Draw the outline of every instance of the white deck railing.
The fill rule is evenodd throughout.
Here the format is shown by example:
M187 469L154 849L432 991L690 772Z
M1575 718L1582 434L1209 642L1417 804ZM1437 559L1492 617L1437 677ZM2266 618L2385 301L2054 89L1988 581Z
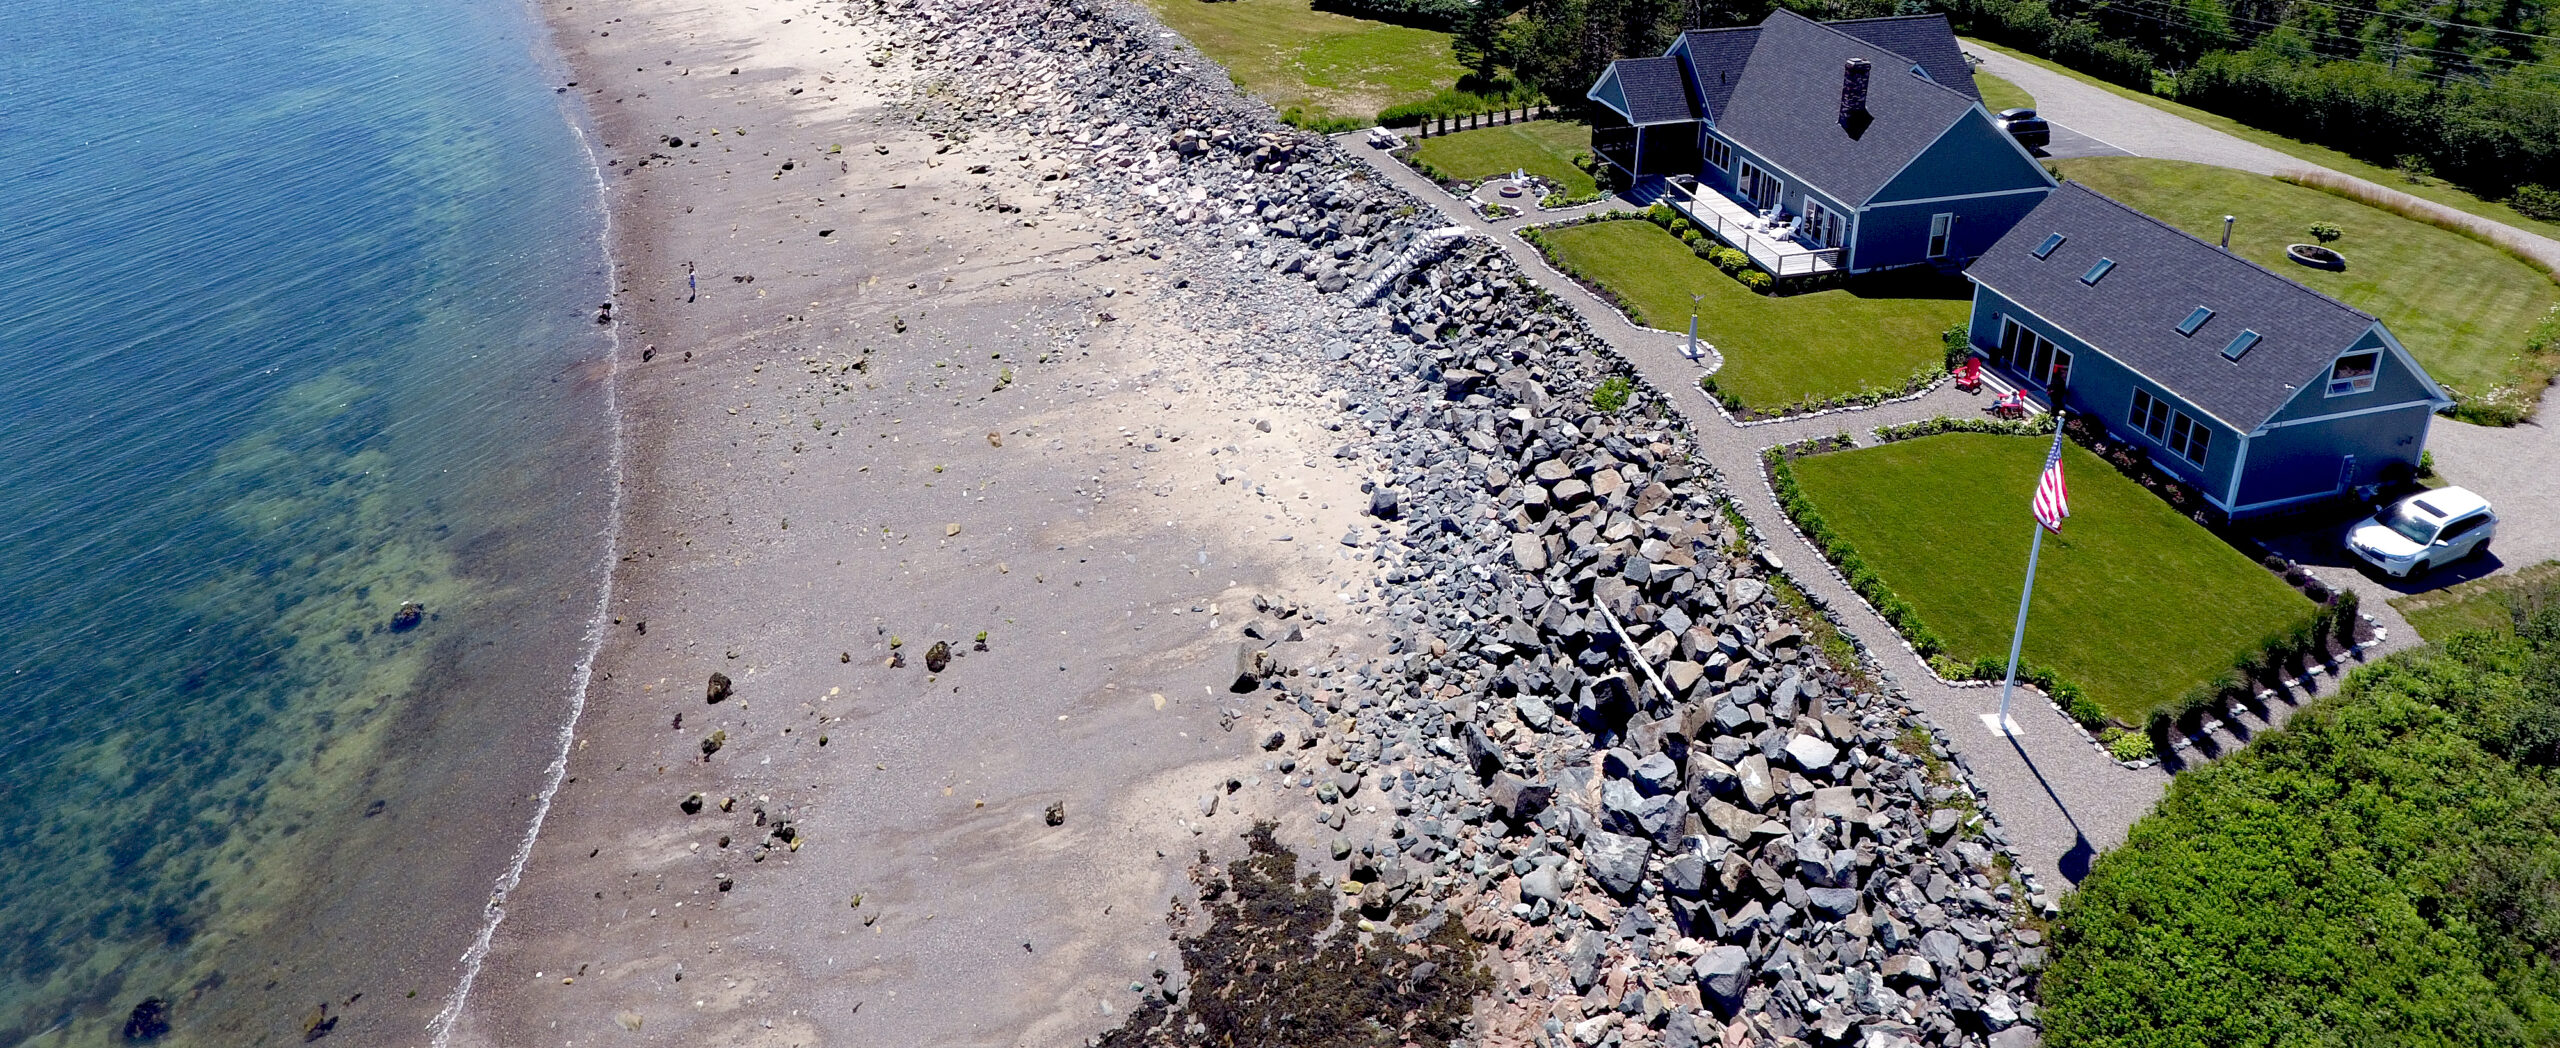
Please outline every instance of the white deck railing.
M1748 256L1753 262L1780 278L1828 273L1839 269L1840 249L1815 247L1790 237L1782 238L1762 225L1756 212L1708 187L1685 188L1674 184L1663 199L1701 228Z

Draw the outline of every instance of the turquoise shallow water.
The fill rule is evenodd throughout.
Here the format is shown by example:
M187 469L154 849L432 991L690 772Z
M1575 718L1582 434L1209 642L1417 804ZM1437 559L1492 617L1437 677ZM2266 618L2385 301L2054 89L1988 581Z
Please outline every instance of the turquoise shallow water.
M168 0L147 4L20 0L0 25L0 568L0 841L0 1043L109 1043L144 998L167 1000L172 1042L249 1043L325 1021L414 1041L414 1013L440 996L518 837L563 716L604 569L612 477L607 336L590 318L606 291L597 182L522 0ZM404 601L425 606L418 627L392 628Z

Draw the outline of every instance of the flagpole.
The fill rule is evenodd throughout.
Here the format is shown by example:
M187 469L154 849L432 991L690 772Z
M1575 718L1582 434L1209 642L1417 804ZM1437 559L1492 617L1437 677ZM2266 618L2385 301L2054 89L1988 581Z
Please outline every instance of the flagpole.
M2003 735L2013 734L2010 727L2009 712L2032 594L2043 535L2046 529L2040 520L2031 524L2033 534L2025 582L2013 632L2013 638L2001 694L2001 700L1994 728ZM2055 443L2048 457L2059 455L2064 435L2057 419Z
M2009 716L2011 696L2017 674L2018 663L2044 529L2040 523L2035 525L2027 571L2027 575L2014 630L2007 670L2002 689L1998 717L1994 727L2002 734L2011 734Z

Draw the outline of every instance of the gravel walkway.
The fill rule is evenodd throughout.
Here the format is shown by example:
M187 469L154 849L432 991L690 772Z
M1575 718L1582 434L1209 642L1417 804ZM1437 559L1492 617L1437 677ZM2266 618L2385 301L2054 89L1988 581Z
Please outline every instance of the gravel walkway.
M1913 702L1948 732L2018 852L2040 875L2078 882L2097 852L2117 844L2164 791L2168 776L2162 769L2129 770L2099 751L2037 692L2021 687L2010 718L2019 731L2013 738L1992 732L1982 718L1997 707L1997 689L1952 687L1938 681L1903 645L1897 632L1870 611L1789 526L1766 485L1758 453L1770 445L1849 430L1865 444L1876 427L1945 415L1978 416L1982 400L1946 385L1915 400L1758 426L1703 425L1696 435L1701 449L1725 478L1747 518L1770 540L1770 551L1791 566L1797 583L1836 609L1848 630L1870 649ZM1345 143L1385 178L1440 207L1446 217L1503 245L1532 279L1572 306L1658 389L1693 400L1681 406L1703 421L1720 417L1696 383L1703 366L1683 357L1684 335L1633 327L1613 308L1552 271L1515 233L1520 227L1632 204L1621 200L1495 222L1476 216L1455 198L1385 153L1354 142Z
M2267 175L2290 171L2319 171L2353 180L2412 209L2500 237L2551 266L2560 267L2560 242L2457 210L2291 156L2018 59L1988 50L1979 52L1981 69L2017 85L2035 97L2038 113L2093 139L2135 155L2210 164Z

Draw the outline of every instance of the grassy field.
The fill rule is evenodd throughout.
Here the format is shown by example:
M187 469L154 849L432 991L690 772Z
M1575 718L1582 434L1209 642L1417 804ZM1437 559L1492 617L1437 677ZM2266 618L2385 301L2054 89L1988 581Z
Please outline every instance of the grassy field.
M2023 107L2034 108L2035 101L2032 95L2010 82L1986 72L1976 70L1973 77L1985 107L1995 115L2006 109Z
M1594 176L1574 166L1571 158L1577 153L1589 151L1591 130L1587 125L1561 120L1539 120L1513 125L1484 128L1425 139L1416 147L1415 158L1450 179L1472 183L1521 169L1562 187L1568 196L1581 197L1599 192Z
M2223 214L2238 215L2232 248L2247 258L2383 319L2437 380L2471 396L2508 383L2538 392L2549 379L2552 363L2522 358L2521 350L2534 325L2560 300L2560 286L2538 271L2478 241L2315 190L2224 168L2155 159L2111 157L2059 161L2063 174L2196 235L2218 240ZM2347 231L2333 246L2350 260L2344 272L2318 270L2292 263L2283 255L2286 244L2309 242L2308 225L2328 221Z
M2109 92L2319 166L2394 188L2446 206L2547 237L2560 238L2560 224L2527 217L2502 203L2489 201L2434 178L2413 184L2395 170L2370 163L2333 149L2288 138L2226 117L2095 78L2046 59L1972 38L1960 38L1960 44L1967 51L1992 52L2033 64Z
M2458 632L2484 630L2512 632L2511 599L2527 590L2544 591L2560 583L2560 561L2549 561L2521 568L2513 574L2480 578L2435 591L2399 597L2390 602L2428 642L2440 642Z
M2285 583L2074 444L2064 451L2073 517L2045 540L2022 658L2079 683L2110 716L2138 726L2150 710L2219 675L2266 638L2305 620L2316 608ZM1949 655L1963 661L2007 656L2032 525L2028 505L2049 438L1950 434L1798 459L1792 466L1806 498L1949 646Z
M1614 291L1634 307L1642 324L1685 332L1693 294L1699 294L1699 334L1726 358L1717 385L1755 411L1770 414L1809 398L1818 400L1874 387L1901 387L1914 372L1944 361L1940 333L1965 319L1970 305L1960 286L1930 283L1931 296L1912 295L1914 284L1876 283L1784 297L1758 295L1698 257L1686 246L1652 222L1630 219L1550 230L1544 235L1562 266Z
M1381 23L1313 9L1309 0L1145 0L1150 12L1228 70L1244 89L1283 111L1300 107L1310 119L1339 118L1367 121L1389 106L1423 101L1454 85L1464 71L1453 58L1450 34Z

